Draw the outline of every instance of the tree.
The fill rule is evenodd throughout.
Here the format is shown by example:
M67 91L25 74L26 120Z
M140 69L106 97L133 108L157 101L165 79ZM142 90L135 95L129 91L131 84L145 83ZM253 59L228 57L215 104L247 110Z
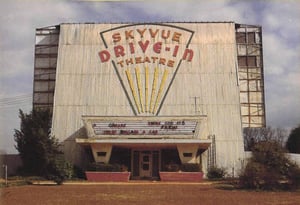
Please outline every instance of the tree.
M268 141L273 140L271 141L276 141L282 146L286 145L285 144L285 140L287 136L287 132L285 129L279 128L275 128L268 127L264 128L244 128L243 131L244 140L245 150L250 152L255 144L261 141Z
M288 159L285 154L286 151L277 141L271 140L267 141L262 141L255 144L252 150L252 156L249 160L245 168L242 172L239 179L241 186L247 188L265 189L290 188L296 188L300 186L300 168L293 162Z
M294 153L300 153L300 124L298 127L294 128L291 132L289 136L286 144L286 148L287 148L289 152Z
M66 166L64 165L67 163L62 156L64 155L60 150L58 140L53 136L51 136L51 114L50 110L42 109L37 110L32 110L30 114L26 114L21 110L19 110L19 115L21 122L20 130L15 130L14 138L17 144L15 147L18 150L23 163L22 172L26 175L36 175L56 179L52 176L61 176L65 177L67 174L67 172L64 174Z

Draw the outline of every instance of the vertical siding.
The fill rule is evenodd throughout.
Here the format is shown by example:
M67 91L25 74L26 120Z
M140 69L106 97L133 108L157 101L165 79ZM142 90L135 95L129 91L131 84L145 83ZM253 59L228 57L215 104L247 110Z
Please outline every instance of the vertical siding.
M208 133L216 135L217 162L221 166L230 167L237 164L244 154L241 126L239 91L236 69L237 60L234 23L180 23L175 25L195 31L189 48L194 50L194 57L192 62L183 61L166 99L159 115L197 115L202 114L208 116ZM74 135L83 125L81 115L127 116L132 116L133 112L121 86L119 80L111 63L101 64L97 53L105 48L98 33L120 25L98 24L62 24L59 42L59 51L57 66L56 86L54 102L54 111L52 131L56 137L63 141ZM195 110L194 97L197 97L196 114ZM153 70L150 75L153 76Z

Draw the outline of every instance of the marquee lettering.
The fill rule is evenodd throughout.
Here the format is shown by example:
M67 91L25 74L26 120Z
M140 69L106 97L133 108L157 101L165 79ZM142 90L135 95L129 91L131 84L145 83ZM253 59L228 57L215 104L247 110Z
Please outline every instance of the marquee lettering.
M181 56L178 56L180 47L184 45L181 44L182 38L182 33L169 29L137 28L138 29L125 30L121 32L116 32L111 35L112 40L115 45L112 50L112 54L109 50L103 50L98 53L101 62L103 63L107 62L112 58L116 58L117 62L121 67L126 66L133 64L150 63L156 63L161 65L165 65L169 67L175 67L175 59L167 59L160 55L164 52L169 52L171 57L178 58L177 60L185 60L191 62L193 58L194 54L192 49L184 48L184 50L181 54ZM150 56L146 54L151 52L151 49L153 54L159 54L159 56ZM141 56L133 56L136 54L141 52L147 55ZM160 36L163 41L159 41L155 42L156 38ZM175 43L173 44L166 44L167 39ZM127 42L118 45L116 45L122 41L126 41ZM123 59L124 56L132 56L126 59ZM151 39L144 39L148 36ZM154 43L150 43L151 40Z
M181 66L182 62L188 63L192 61L195 55L193 49L189 47L191 44L194 32L187 28L180 27L179 25L161 24L145 24L122 25L100 32L100 36L104 46L103 50L98 51L98 55L101 63L111 62L119 80L122 88L126 95L132 109L134 115L158 115L163 105L178 72ZM161 124L160 128L153 129L155 134L155 129L159 134L169 134L170 132L192 134L188 132L177 129L178 125L174 124ZM124 127L122 133L128 133L129 129L131 134L136 134L137 132L128 127ZM112 124L108 130L123 126ZM144 134L143 132L138 132L138 134ZM156 127L152 124L151 128ZM144 130L146 133L150 130ZM191 67L187 65L185 68Z
M117 32L112 34L112 38L114 43L120 42L122 39L128 40L132 40L136 38L136 37L140 39L145 37L144 36L145 32L148 31L152 39L156 38L158 35L162 38L166 40L170 38L171 38L171 40L178 43L180 42L180 36L181 38L182 34L174 31L171 35L171 32L173 31L162 29L164 30L157 29L153 30L152 28L147 29L145 28L143 29L129 30L125 30L123 35L123 39L121 34L122 33ZM139 35L134 35L137 33Z

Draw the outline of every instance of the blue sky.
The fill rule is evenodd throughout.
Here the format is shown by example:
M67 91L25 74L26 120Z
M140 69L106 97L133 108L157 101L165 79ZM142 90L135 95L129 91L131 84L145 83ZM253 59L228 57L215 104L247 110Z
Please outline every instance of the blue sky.
M160 22L167 21L172 22L197 21L201 22L212 21L233 21L237 23L261 25L263 29L263 43L265 78L265 90L267 122L268 126L290 129L300 124L300 0L251 1L247 0L217 0L207 1L195 0L173 1L169 0L161 1L129 1L125 2L111 1L85 1L49 0L11 0L0 2L0 120L0 150L9 153L15 153L13 135L15 129L19 129L20 123L18 116L18 108L28 113L31 109L32 95L33 69L35 34L36 28L64 23L93 22L105 23L114 22Z

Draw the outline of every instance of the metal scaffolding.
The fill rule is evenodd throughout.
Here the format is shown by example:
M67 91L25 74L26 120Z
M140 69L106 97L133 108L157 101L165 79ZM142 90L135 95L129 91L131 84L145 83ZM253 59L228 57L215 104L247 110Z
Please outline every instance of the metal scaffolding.
M210 168L216 167L216 148L215 135L211 135L210 134L209 139L211 139L211 143L208 149L208 154L207 167Z
M59 30L59 26L50 26L48 27L40 28L36 29L35 50L34 73L33 98L33 108L48 108L53 109L53 100L55 87L56 71L57 58L58 52Z
M239 82L242 123L242 127L266 127L265 110L264 85L263 57L262 44L262 30L260 26L256 26L236 24L236 41L237 45L238 65Z

